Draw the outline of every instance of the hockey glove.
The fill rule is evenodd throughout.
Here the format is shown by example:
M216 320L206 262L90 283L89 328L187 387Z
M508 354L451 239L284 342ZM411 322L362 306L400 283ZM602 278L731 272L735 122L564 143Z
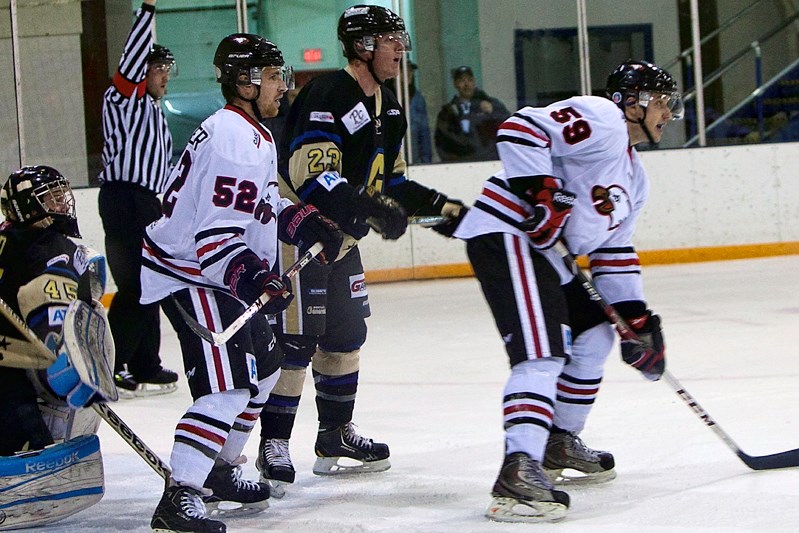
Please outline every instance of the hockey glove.
M286 309L293 299L290 280L268 271L268 264L264 261L259 260L253 252L245 252L232 260L227 269L224 281L230 288L233 294L248 305L252 304L264 294L269 295L270 299L260 310L265 314L277 314Z
M285 208L280 214L278 222L280 240L297 246L303 254L315 243L320 241L324 246L323 251L316 257L323 265L334 261L338 255L343 241L343 234L339 227L336 223L320 214L313 205L299 203Z
M446 237L452 237L458 226L468 211L468 208L459 200L450 199L445 204L441 214L448 218L444 221L431 227L431 229Z
M660 317L647 309L645 314L628 321L629 326L638 336L639 341L621 339L621 346L622 360L641 371L645 378L652 381L658 381L665 370L665 343L661 327Z
M533 215L520 223L519 227L528 234L535 248L540 249L547 249L553 246L558 240L571 214L576 195L561 188L562 180L548 176L542 179L540 186L529 189L526 193L527 200L533 207Z
M360 185L355 189L353 197L356 218L366 220L368 224L382 235L384 239L393 240L399 239L405 232L407 228L407 216L403 207L394 199L378 192L372 187L367 187Z

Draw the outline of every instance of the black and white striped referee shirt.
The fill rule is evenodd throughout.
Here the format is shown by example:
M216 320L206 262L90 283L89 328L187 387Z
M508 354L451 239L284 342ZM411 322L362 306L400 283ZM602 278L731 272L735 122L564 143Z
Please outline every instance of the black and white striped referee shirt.
M104 168L97 178L103 182L125 182L137 184L157 194L162 192L169 173L172 148L172 141L165 117L159 102L153 99L146 91L147 56L153 44L151 28L155 12L155 7L144 3L137 13L136 19L126 42L118 68L114 75L112 85L105 91L103 106L103 122L104 144L102 155Z

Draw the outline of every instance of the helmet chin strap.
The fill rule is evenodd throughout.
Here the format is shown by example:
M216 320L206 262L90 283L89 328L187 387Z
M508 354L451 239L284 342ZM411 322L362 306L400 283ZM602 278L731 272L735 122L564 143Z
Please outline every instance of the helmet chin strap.
M378 85L382 85L383 84L385 80L381 81L378 77L374 70L373 61L374 53L372 53L373 55L372 59L369 60L365 63L367 63L367 67L369 72Z
M253 84L256 88L256 94L254 98L250 99L244 98L241 93L241 92L237 90L237 93L241 99L246 101L250 103L253 111L253 115L259 123L263 123L263 118L258 107L257 103L258 97L259 99L261 89L260 85Z
M658 144L654 139L649 129L645 123L645 121L647 114L647 108L642 106L643 112L643 116L638 120L628 118L626 110L624 114L627 121L639 125L647 137L648 141L651 145L656 145Z

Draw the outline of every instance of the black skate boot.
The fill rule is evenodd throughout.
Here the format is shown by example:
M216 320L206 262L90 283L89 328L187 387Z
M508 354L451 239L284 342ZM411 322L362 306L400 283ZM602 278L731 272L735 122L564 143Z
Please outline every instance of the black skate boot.
M226 533L226 527L224 523L206 518L206 509L201 497L200 491L187 486L174 486L167 488L157 506L151 521L151 529L156 532L201 533Z
M525 453L517 452L506 456L492 491L493 499L486 513L488 519L504 522L550 522L559 520L564 517L569 506L569 497L567 493L555 489L542 468L540 462L532 459Z
M128 370L122 370L114 375L115 383L121 397L126 398L131 398L160 395L171 393L177 390L178 373L161 367L153 376L146 378L136 378Z
M592 449L586 446L576 434L555 429L550 435L546 448L543 466L552 481L557 484L570 485L585 485L605 483L616 478L614 457L610 452Z
M114 375L114 381L121 398L130 398L135 397L135 393L139 385L137 381L133 377L127 370L121 370Z
M357 434L351 422L342 426L318 431L315 447L317 458L312 471L318 475L327 475L348 473L379 472L391 468L388 459L390 455L389 448L386 444L375 442L371 439L365 438Z
M218 514L242 516L259 513L268 507L268 499L270 495L269 486L265 484L241 479L241 465L247 459L231 464L218 460L205 481L204 488L210 489L214 493L210 496L205 496L203 499L211 515Z
M293 483L295 479L295 470L292 463L289 451L289 441L286 439L262 439L259 446L259 455L255 465L261 473L261 481L268 484L270 488L270 496L277 498L282 498L285 494L286 489L285 485Z

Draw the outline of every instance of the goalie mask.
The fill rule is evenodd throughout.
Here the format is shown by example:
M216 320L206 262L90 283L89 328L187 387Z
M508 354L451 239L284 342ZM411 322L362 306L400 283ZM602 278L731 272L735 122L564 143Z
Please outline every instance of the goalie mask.
M623 112L627 101L630 96L645 110L650 102L657 98L668 98L668 107L672 114L672 120L678 120L683 118L684 110L682 96L678 90L676 82L668 72L653 64L645 61L629 60L615 68L608 77L606 85L606 94Z
M0 192L0 208L7 221L23 226L52 227L64 235L80 238L76 213L75 200L70 184L58 170L48 166L40 165L24 167L11 174Z

